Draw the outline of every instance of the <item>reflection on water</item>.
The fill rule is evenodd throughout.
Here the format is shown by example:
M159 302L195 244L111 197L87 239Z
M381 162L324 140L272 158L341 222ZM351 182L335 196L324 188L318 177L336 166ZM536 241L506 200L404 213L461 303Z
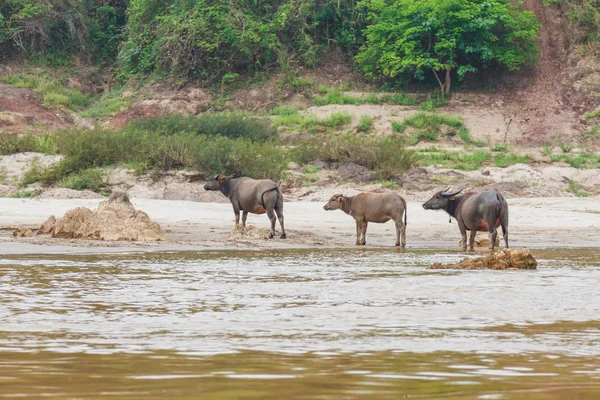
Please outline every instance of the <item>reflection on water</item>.
M217 398L221 399L306 398L397 398L400 394L416 398L488 399L507 398L553 399L600 398L600 281L600 257L595 250L536 250L540 263L538 271L471 271L425 270L433 261L454 262L464 256L455 252L362 250L239 252L219 252L85 256L16 256L0 260L0 397L111 398Z

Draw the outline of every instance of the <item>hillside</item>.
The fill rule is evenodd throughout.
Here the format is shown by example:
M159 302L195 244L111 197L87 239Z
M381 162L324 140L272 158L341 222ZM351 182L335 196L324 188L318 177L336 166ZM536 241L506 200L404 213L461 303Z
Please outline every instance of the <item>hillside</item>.
M428 191L440 184L465 183L475 186L510 182L515 195L557 194L594 195L600 188L593 171L600 166L597 115L600 68L596 55L597 7L593 1L524 1L522 8L512 9L507 2L497 0L498 9L481 14L484 19L510 12L521 23L502 27L526 38L516 53L509 41L490 62L461 53L459 45L451 56L430 44L425 53L433 64L408 64L414 54L402 53L406 64L389 76L391 66L374 61L387 59L390 51L374 39L387 12L399 19L411 12L434 16L455 4L451 0L436 2L389 1L379 21L370 14L369 6L353 1L331 3L305 0L298 14L286 14L272 2L260 10L245 1L230 10L210 1L197 4L195 18L210 8L220 19L210 22L228 25L227 37L215 37L216 32L194 31L185 3L174 1L169 16L171 25L162 26L165 9L146 14L152 2L139 0L112 2L97 0L88 9L73 5L81 24L68 32L61 28L66 6L49 1L29 20L16 2L0 8L5 18L13 11L12 27L1 23L0 47L4 48L0 62L0 148L5 155L26 151L74 158L69 166L39 167L30 163L18 175L5 177L5 195L34 195L54 186L103 192L126 181L125 189L140 185L133 174L146 174L151 186L160 183L160 175L171 169L197 169L202 175L216 172L215 167L256 176L268 176L258 164L234 171L229 161L233 154L212 154L213 160L200 161L196 155L172 154L178 135L197 129L197 122L159 120L174 115L240 115L247 120L264 120L278 130L277 146L284 146L270 154L293 166L283 175L271 168L268 177L285 180L290 194L310 199L316 187L339 187L355 180L350 190L360 189L362 177L341 177L337 167L350 162L370 170L370 179L380 188ZM97 136L167 139L164 155L147 154L144 160L96 155L97 160L85 162L61 141L63 129L75 130L86 147ZM480 54L492 49L479 27L461 18L439 21L440 27L464 27L471 37L481 34ZM396 140L408 159L388 165L377 153ZM45 19L42 9L54 16L44 35L38 36L31 23ZM310 141L317 136L330 144L329 150L316 151ZM119 182L120 171L86 172L114 165L129 170ZM488 168L506 168L516 164L529 164L504 175ZM70 47L57 46L59 35L71 35ZM30 42L27 53L14 44L17 39ZM130 122L149 118L151 122L128 129ZM261 42L258 36L247 37L253 30L267 32ZM188 177L162 183L187 185ZM157 63L163 51L169 50L170 60ZM241 21L250 24L241 36L237 30ZM191 45L192 37L206 39L203 45ZM439 177L448 174L444 167L457 171L454 178ZM196 52L205 51L189 60L177 57ZM147 196L162 197L145 184ZM368 158L355 144L374 151ZM134 46L138 65L129 64ZM441 46L448 38L442 35L433 40ZM304 33L303 38L287 34L294 29ZM211 40L226 46L218 49L209 46ZM190 199L203 198L197 193L185 192ZM467 40L461 32L451 40ZM270 47L279 49L267 58ZM397 10L395 3L410 6ZM319 198L330 192L319 189ZM461 11L476 13L478 7ZM163 137L167 125L171 136ZM175 49L173 39L183 46ZM206 135L204 127L196 134Z

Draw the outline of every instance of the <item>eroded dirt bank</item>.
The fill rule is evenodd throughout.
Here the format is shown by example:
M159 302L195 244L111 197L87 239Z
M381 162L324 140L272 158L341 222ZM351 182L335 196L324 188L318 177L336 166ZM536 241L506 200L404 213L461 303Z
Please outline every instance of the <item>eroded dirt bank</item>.
M53 239L46 236L37 236L29 238L12 238L13 228L22 226L37 228L51 215L62 216L67 211L76 207L96 208L100 200L88 199L57 200L53 199L10 199L2 198L0 202L3 211L0 216L0 254L37 253L158 251L179 250L315 248L326 247L354 247L354 220L341 212L324 211L320 202L286 202L284 208L288 239L229 241L228 237L234 225L231 205L226 203L204 203L168 200L131 199L134 206L143 210L164 229L167 241L159 243L98 242L77 240ZM597 198L508 198L510 210L510 246L549 247L596 247L600 225L600 203ZM460 236L456 222L449 224L446 213L422 210L421 202L408 202L407 248L442 247L458 249ZM368 224L367 247L393 247L394 239L393 224ZM267 216L249 215L248 223L259 228L266 228L270 225Z

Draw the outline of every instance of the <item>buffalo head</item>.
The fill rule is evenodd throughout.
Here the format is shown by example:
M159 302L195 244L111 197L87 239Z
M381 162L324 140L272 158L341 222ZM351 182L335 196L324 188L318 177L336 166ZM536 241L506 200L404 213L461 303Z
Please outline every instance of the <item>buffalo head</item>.
M333 210L342 209L342 203L345 196L344 196L340 194L337 194L332 196L328 202L323 208L326 210Z
M449 187L446 190L435 193L432 198L427 201L422 205L424 209L429 210L445 210L448 205L448 201L452 199L455 196L461 193L462 189L458 191L454 192L448 192Z
M212 178L204 185L204 189L208 191L216 191L220 190L220 187L222 183L226 181L226 180L230 178L226 176L221 174L218 174Z

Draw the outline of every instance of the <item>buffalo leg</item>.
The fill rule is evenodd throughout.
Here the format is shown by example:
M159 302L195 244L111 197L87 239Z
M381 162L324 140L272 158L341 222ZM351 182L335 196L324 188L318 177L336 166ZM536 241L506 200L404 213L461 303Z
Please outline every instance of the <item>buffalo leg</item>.
M267 211L267 214L270 220L271 224L271 231L269 237L269 238L273 238L275 236L275 232L276 218L274 211L272 209Z
M396 241L395 246L400 246L400 238L403 249L406 245L406 227L404 223L403 223L401 219L400 221L395 221L396 229Z
M362 224L362 238L361 243L362 245L366 245L366 234L368 222L367 221L363 221Z
M361 243L361 239L360 241L361 235L361 225L362 225L361 221L357 220L356 221L356 245L360 245Z
M509 247L508 240L508 229L507 222L505 223L501 223L502 230L504 241L505 239L505 245L507 249Z
M233 206L235 217L235 227L237 228L239 225L240 215L240 211L239 207L237 207L234 203Z
M493 251L494 249L498 231L497 230L494 226L493 223L489 228L490 243L489 248L489 249Z
M287 237L286 234L284 226L284 218L282 209L278 208L276 208L275 211L281 227L282 231L281 238L284 239Z
M466 251L467 249L467 240L466 227L463 222L459 222L459 228L461 233L463 246L462 247L463 251Z
M248 214L248 212L247 211L243 211L242 214L242 226L246 227L246 221Z
M474 243L477 231L476 230L472 230L470 231L469 240L469 246L471 251L474 251Z

